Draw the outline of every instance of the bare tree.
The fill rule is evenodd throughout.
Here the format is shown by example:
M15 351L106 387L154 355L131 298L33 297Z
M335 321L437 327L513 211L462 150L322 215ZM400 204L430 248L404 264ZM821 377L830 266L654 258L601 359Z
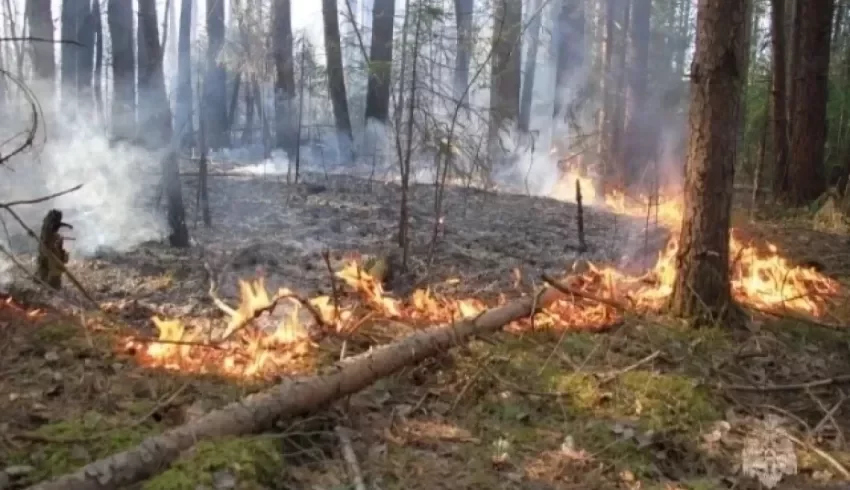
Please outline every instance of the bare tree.
M691 98L689 112L689 137L684 198L684 213L676 262L678 272L674 283L670 306L673 314L702 321L717 321L734 310L729 279L729 249L731 210L737 146L737 131L742 88L745 73L741 73L739 60L748 48L745 44L748 35L746 17L748 0L701 0L698 4L696 50L691 72Z
M831 31L834 0L798 0L801 5L798 12L799 18L799 45L794 56L799 58L798 77L793 87L793 122L791 129L789 172L790 178L790 199L793 204L804 205L816 200L825 190L826 183L824 168L825 145L827 138L827 126L826 113L827 105Z
M585 40L585 13L583 0L561 0L559 11L554 30L553 39L557 56L556 61L555 96L553 110L553 118L563 117L566 108L564 103L566 90L576 71L580 69L584 62Z
M224 6L224 0L207 0L206 5L206 16L208 43L207 50L207 79L204 84L204 103L202 109L202 116L206 121L207 138L210 148L216 149L228 146L227 114L226 71L219 58L224 44L225 23Z
M178 41L178 64L176 112L176 130L178 141L182 147L192 146L194 127L192 114L193 106L193 91L191 77L191 31L193 4L193 0L182 0L180 13Z
M275 85L275 101L276 135L277 146L286 150L290 157L294 156L295 148L298 143L295 138L295 91L293 43L290 0L274 0L273 22L274 26L272 30L273 42L273 55L275 63L276 76Z
M782 197L786 195L789 189L788 171L787 86L787 78L786 74L787 64L787 55L785 20L785 0L771 0L771 35L772 57L772 88L771 97L773 121L773 146L774 158L773 191L775 196Z
M647 164L655 148L651 133L647 130L652 123L648 113L649 109L647 102L648 92L647 90L650 34L651 0L633 0L627 46L625 113L625 132L621 157L624 161L620 163L628 174L629 184L641 184L638 181L647 169Z
M38 78L50 82L54 81L56 65L54 47L51 43L54 37L54 27L51 0L27 0L26 13L30 36L47 41L30 43L32 54L34 74Z
M338 135L339 153L341 157L347 156L351 149L352 135L352 129L350 120L343 67L339 23L339 17L336 0L323 0L322 5L327 72L330 96Z
M525 78L522 84L522 88L518 126L520 131L525 132L529 131L531 109L533 98L534 84L542 15L541 10L541 6L542 0L533 0L532 5L531 14L533 17L526 32L528 36L528 50L524 68Z
M395 10L395 0L375 0L372 19L372 32L369 65L369 77L367 89L366 109L365 116L367 121L372 118L384 123L388 121L393 49L393 30Z
M132 2L125 0L108 0L107 7L107 17L112 45L112 64L114 93L112 108L112 124L114 136L121 139L127 139L132 138L135 132L135 123L134 119L136 94L134 77L135 73L135 67Z
M457 43L455 59L454 76L454 89L455 97L459 99L461 104L465 106L468 98L467 89L473 46L473 14L474 0L454 0L457 30Z
M521 2L506 0L496 0L494 16L494 25L492 43L492 58L490 96L490 113L488 139L491 156L499 154L499 142L500 132L512 122L518 122L521 78L521 49L522 11Z

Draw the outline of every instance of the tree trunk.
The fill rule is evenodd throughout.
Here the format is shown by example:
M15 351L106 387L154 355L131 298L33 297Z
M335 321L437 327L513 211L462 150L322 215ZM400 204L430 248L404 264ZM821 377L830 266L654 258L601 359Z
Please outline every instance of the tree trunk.
M336 126L339 147L338 154L341 158L345 158L351 154L352 133L343 68L339 24L339 18L336 0L322 0L322 7L327 73L329 89Z
M630 18L630 25L626 50L627 58L625 67L626 73L626 91L624 103L625 127L622 156L625 160L620 163L627 174L629 183L636 185L644 191L649 190L648 182L656 182L655 176L649 176L645 182L639 181L648 169L647 165L656 149L652 137L651 126L653 118L649 112L647 87L648 75L651 0L633 0L633 6Z
M227 105L226 74L225 69L219 61L219 56L224 45L225 22L224 1L206 1L206 17L208 41L207 58L207 79L204 84L204 99L203 116L206 120L206 127L208 143L211 149L219 149L228 146L229 139L227 129Z
M135 82L135 65L132 2L125 0L108 0L107 7L107 19L109 27L112 49L113 89L112 119L113 135L119 139L129 139L133 137L135 132L135 101L136 97Z
M245 115L245 124L241 139L241 144L244 146L250 145L253 141L254 109L255 102L254 101L253 79L251 79L244 90Z
M799 75L793 89L795 93L794 99L792 132L789 167L790 183L790 202L796 205L807 205L822 195L826 188L824 165L825 145L827 138L827 122L826 118L830 53L830 46L833 5L833 0L798 0L801 4L799 11L801 19L799 37Z
M558 119L566 116L567 103L571 102L573 98L571 86L575 79L575 73L580 71L584 65L585 39L585 17L584 2L580 0L562 0L554 32L556 51L557 55L556 66L553 118Z
M498 308L490 310L475 318L461 321L451 325L419 331L400 341L371 350L366 353L340 361L338 368L324 375L287 379L278 385L217 410L211 412L187 424L149 438L137 446L85 466L73 473L33 486L29 490L100 490L122 488L151 477L164 470L183 453L198 442L222 437L245 435L269 429L278 421L315 411L341 398L355 393L403 368L444 352L475 336L497 331L509 323L531 315L534 307L532 299L524 298ZM540 296L539 307L547 305L558 296L551 290Z
M371 118L386 124L388 119L393 50L393 32L395 9L395 0L375 0L372 15L372 34L371 41L365 117L367 122Z
M787 126L789 145L789 166L790 164L790 148L793 131L796 92L796 88L800 75L799 71L800 67L800 45L801 25L802 19L800 15L803 0L788 0L789 4L786 4L786 13L787 17L786 21L787 33L786 37L788 49L787 59L788 65L786 74L788 79L787 82L787 90L788 94L787 101Z
M457 100L456 103L466 107L468 100L467 88L469 81L470 62L473 48L473 16L474 0L454 0L456 18L457 34L455 62L453 82L455 96Z
M501 131L509 128L518 121L521 77L521 38L522 16L521 2L510 0L496 0L492 43L490 101L490 113L488 137L490 156L498 163L502 158L499 140Z
M172 119L162 66L163 62L163 53L159 39L156 5L156 0L139 0L139 38L145 40L145 51L147 64L138 66L143 75L139 89L140 99L145 101L145 109L139 113L144 117L140 121L144 142L151 148L161 148L166 145L168 149L162 159L161 164L163 174L162 181L167 202L170 245L176 247L189 247L189 237L186 223L177 155L177 147L172 126Z
M75 44L66 42L60 45L61 61L60 69L61 79L61 95L64 105L75 100L77 93L79 51L84 48ZM82 21L84 17L83 9L87 0L63 0L61 6L61 20L60 37L64 41L80 42L79 34L81 34Z
M527 44L528 48L527 57L525 61L525 78L522 84L522 90L520 104L520 112L518 128L521 132L528 132L530 127L531 108L533 101L533 95L537 57L542 15L541 8L542 0L533 0L530 15L534 16L530 21L527 33L529 37ZM516 49L519 52L521 48L519 45Z
M603 167L603 189L608 190L615 189L620 191L624 187L625 179L623 169L618 160L619 152L618 143L619 133L617 128L621 126L618 117L621 98L618 93L623 67L619 56L614 56L625 39L625 21L627 20L628 0L605 0L605 34L603 62L602 89L603 106L600 117L599 152Z
M178 41L178 70L176 113L176 128L177 140L182 148L187 148L193 146L194 134L194 128L192 112L193 108L193 90L191 78L191 35L193 0L182 0L180 13Z
M774 156L773 193L776 198L786 198L789 189L788 166L787 94L787 57L785 18L785 0L771 0L771 31L772 63L772 78L773 84L771 96L773 115L773 148Z
M276 147L284 149L290 158L294 157L296 144L295 137L295 92L293 42L291 22L291 9L290 0L275 0L274 5L273 19L274 27L272 34L273 38L273 48L276 72L275 93Z
M77 34L77 38L82 45L77 47L77 82L78 96L87 110L91 101L93 72L95 35L93 14L89 0L81 0L80 22Z
M32 54L33 70L36 78L49 82L48 90L52 91L52 83L55 77L55 61L54 46L51 42L54 38L54 28L51 4L51 0L27 0L26 12L29 32L32 37L45 39L45 42L36 42L30 43Z
M94 70L93 93L96 112L102 122L104 118L102 88L103 46L104 31L103 30L100 4L100 0L92 0L91 9L92 23L92 27L95 39L94 44Z
M737 145L736 130L739 118L740 96L745 74L740 72L740 60L747 48L744 42L748 36L746 16L748 0L701 0L698 7L696 48L691 70L691 97L689 113L689 137L684 196L684 213L676 261L678 271L670 302L672 312L680 317L695 318L701 322L721 319L733 311L729 277L729 231Z

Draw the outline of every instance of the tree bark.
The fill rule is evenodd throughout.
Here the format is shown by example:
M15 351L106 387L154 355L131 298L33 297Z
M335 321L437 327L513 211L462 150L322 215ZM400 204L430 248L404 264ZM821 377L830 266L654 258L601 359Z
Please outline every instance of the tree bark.
M790 179L790 203L797 205L806 205L821 196L826 189L826 183L824 167L825 145L827 138L827 122L826 118L832 18L834 0L798 0L801 4L799 11L799 44L796 56L799 60L797 80L793 88L794 93L793 120L791 131L789 171Z
M88 108L91 101L91 92L93 76L95 32L95 21L89 0L81 0L80 22L77 34L77 38L82 45L77 47L77 83L78 97L84 103L84 107Z
M104 117L102 91L103 44L104 33L102 23L100 4L100 0L92 0L91 8L92 26L94 37L94 64L93 87L93 93L96 110L99 118L103 121Z
M273 49L276 73L275 86L275 101L276 147L284 149L290 158L294 157L296 141L295 134L295 91L293 43L290 0L275 0L274 4L273 21L274 25L273 34Z
M175 247L189 247L188 230L185 221L185 215L177 156L177 145L172 126L172 119L162 66L163 62L163 51L159 39L156 6L156 0L139 0L138 8L139 24L139 38L145 40L145 51L147 64L138 66L143 75L139 89L140 99L145 99L145 109L140 112L143 142L150 148L168 148L161 161L163 190L166 197L169 228L169 243Z
M51 0L27 0L26 12L30 36L47 40L43 42L36 42L30 43L32 52L33 68L36 78L49 82L53 81L55 77L55 61L54 46L51 42L54 38L54 28L51 4ZM52 90L52 85L48 85L48 91Z
M771 20L772 76L773 85L771 97L773 116L773 148L774 154L773 193L776 198L786 198L789 189L788 168L787 89L787 56L785 17L786 0L771 0Z
M395 0L375 0L372 16L372 33L370 50L369 69L365 115L366 120L375 119L384 124L388 122L393 49L393 32L395 9Z
M67 42L60 45L61 63L60 67L61 81L61 95L63 99L63 105L74 100L77 94L78 74L78 65L79 51L83 47ZM63 0L61 6L61 19L60 36L63 41L80 42L79 35L83 17L83 8L86 2L85 0Z
M652 116L648 113L647 94L649 51L651 0L633 0L633 6L630 18L630 25L626 50L627 58L626 64L625 124L622 157L626 160L620 163L627 174L629 183L639 185L657 181L651 175L646 182L637 182L647 169L647 165L655 150L655 145L652 140L652 132L647 130L651 127Z
M510 0L496 0L492 43L490 99L490 113L488 139L491 157L496 161L501 160L501 151L499 141L501 130L511 129L512 123L518 122L521 78L521 41L522 11L521 2Z
M345 396L353 394L409 365L416 363L445 351L474 336L497 331L507 324L530 315L534 306L531 298L523 299L489 311L473 319L465 320L451 325L420 331L400 341L374 349L364 354L341 361L328 374L289 379L274 387L212 412L190 423L145 440L138 446L90 464L71 474L32 486L29 490L102 490L120 488L147 479L168 467L181 453L202 440L255 433L271 428L276 421L314 411ZM550 290L538 303L541 308L556 297L556 293Z
M129 139L133 137L135 132L135 107L136 103L135 74L135 64L132 3L126 0L108 0L107 7L107 19L109 27L112 49L113 86L112 125L114 136L119 139Z
M522 88L518 128L522 132L528 132L530 127L531 108L533 103L533 96L538 49L542 16L541 7L542 0L533 0L530 15L535 16L531 20L528 27L527 33L529 37L527 44L528 48L527 55L525 62L525 78L522 84ZM520 47L515 48L519 51Z
M575 73L581 70L585 62L584 56L585 48L585 15L584 2L580 0L562 0L554 32L557 57L556 62L555 89L553 111L553 119L558 119L566 116L567 103L572 101L573 95L570 90L575 78Z
M191 35L193 0L182 0L180 12L178 46L178 72L175 128L179 144L184 148L192 147L194 138L194 124L192 115L193 107L193 90L191 78Z
M342 61L342 56L339 25L339 18L336 0L322 0L322 7L327 73L330 94L338 138L339 150L338 154L342 157L350 155L352 139L352 129L350 119Z
M206 16L208 43L207 54L207 78L204 84L205 95L204 99L203 116L206 120L207 137L210 148L215 149L226 147L229 141L227 127L227 107L226 74L225 69L219 61L219 56L224 45L225 23L224 0L206 1Z
M731 296L729 276L729 256L730 222L737 144L736 130L739 118L740 96L745 74L740 72L740 58L745 55L747 32L747 0L700 0L698 7L696 48L691 70L691 97L689 113L689 137L684 196L684 213L676 261L678 270L670 302L672 313L701 322L720 320L734 310Z
M455 96L458 104L465 108L468 102L467 88L469 81L470 62L472 54L473 44L473 16L474 0L454 0L456 19L457 33L456 50L453 83Z

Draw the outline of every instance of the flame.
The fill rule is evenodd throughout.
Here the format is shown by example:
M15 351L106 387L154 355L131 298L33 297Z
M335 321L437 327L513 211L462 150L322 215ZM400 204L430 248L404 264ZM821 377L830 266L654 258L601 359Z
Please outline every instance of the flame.
M158 334L154 342L128 339L125 346L147 365L183 371L210 372L245 378L278 376L306 361L317 348L307 331L318 326L343 335L350 335L373 319L394 319L413 326L450 322L477 316L487 308L506 301L504 294L492 301L475 298L452 298L428 288L415 290L410 296L402 298L387 294L380 278L371 276L361 265L364 257L351 253L345 266L336 273L333 297L323 296L303 301L284 288L273 294L268 292L262 279L240 282L240 302L238 307L218 306L230 316L222 338L211 340L209 330L177 320L153 318ZM564 282L570 289L598 299L569 298L558 292L539 298L544 310L532 320L534 326L593 329L607 327L621 320L619 311L609 303L627 305L639 311L656 311L664 305L671 294L676 274L677 232L682 216L682 204L673 191L657 202L645 196L630 197L620 191L597 196L593 179L579 171L566 171L552 195L565 201L575 201L576 180L580 183L583 202L604 207L612 212L637 218L650 218L672 229L673 233L665 248L658 252L654 265L641 274L633 274L609 265L589 264L586 272L569 274ZM730 273L732 295L740 303L764 310L789 310L817 317L826 314L830 297L840 291L839 283L811 268L797 266L782 255L774 244L746 242L734 228L730 238ZM517 290L523 281L519 270L513 270L513 282ZM455 286L462 282L458 277L444 281L444 286ZM513 323L508 329L526 328L527 321ZM265 316L269 311L274 318L270 329ZM312 325L304 324L312 316ZM266 329L256 325L266 322Z

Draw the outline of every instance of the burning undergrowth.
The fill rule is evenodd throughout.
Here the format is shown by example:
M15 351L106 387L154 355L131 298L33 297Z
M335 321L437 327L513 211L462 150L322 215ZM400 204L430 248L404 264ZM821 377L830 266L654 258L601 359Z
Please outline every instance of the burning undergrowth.
M240 279L240 305L234 309L215 300L229 318L224 329L211 329L206 325L193 326L182 321L155 319L159 342L128 341L127 347L147 364L173 369L223 373L239 377L260 377L287 372L289 367L310 363L321 341L330 337L365 346L385 342L416 329L475 317L486 309L505 303L510 295L492 291L488 294L449 293L445 286L464 282L463 273L401 293L385 290L383 271L358 260L347 260L328 279L333 289L329 294L301 295L283 287L269 293L264 279L248 281ZM507 330L523 330L531 327L565 329L604 329L621 322L623 310L649 315L662 310L671 291L676 271L676 234L672 235L650 269L631 274L624 268L586 261L582 270L560 271L560 291L551 290L537 299L543 310L534 318L513 323ZM814 318L824 316L840 287L838 282L809 267L797 266L782 255L774 244L748 243L738 231L732 230L730 267L733 297L743 305L756 310L793 313ZM616 194L606 197L604 206L620 215L638 217L653 213L660 224L674 225L681 213L675 199L663 201L647 214L647 202L634 202ZM536 294L519 284L535 280L516 267L511 272L514 288L510 296ZM386 335L387 325L403 326L393 334Z

